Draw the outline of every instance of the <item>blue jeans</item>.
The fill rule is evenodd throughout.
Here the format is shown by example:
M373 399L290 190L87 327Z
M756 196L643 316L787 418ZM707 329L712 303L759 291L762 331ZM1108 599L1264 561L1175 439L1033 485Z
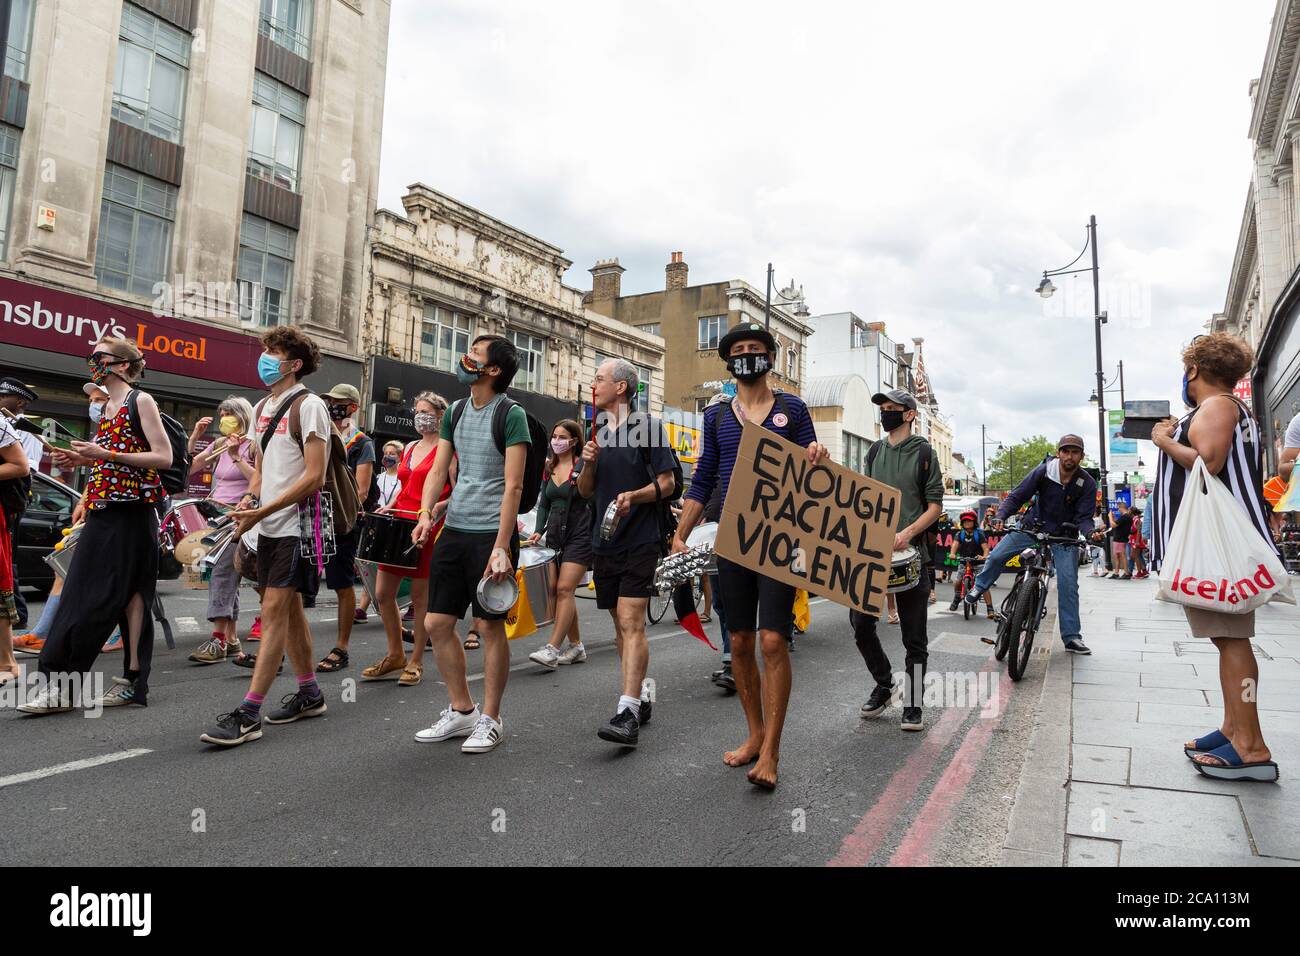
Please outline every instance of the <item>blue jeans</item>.
M1051 549L1056 575L1061 636L1064 643L1081 638L1081 626L1079 614L1078 579L1078 563L1076 549L1065 545L1052 545ZM976 579L976 585L983 591L992 586L1004 569L1007 561L1024 549L1035 543L1033 536L1023 532L1013 531L1008 533L990 553L981 572Z

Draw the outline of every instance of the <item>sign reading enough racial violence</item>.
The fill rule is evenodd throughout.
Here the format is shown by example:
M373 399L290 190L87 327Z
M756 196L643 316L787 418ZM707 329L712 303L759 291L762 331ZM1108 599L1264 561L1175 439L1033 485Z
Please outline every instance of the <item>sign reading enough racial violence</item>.
M752 422L745 423L720 522L714 550L723 557L779 581L825 597L844 606L877 616L882 613L891 565L893 542L900 516L900 495L897 490L830 461L812 467L805 449Z

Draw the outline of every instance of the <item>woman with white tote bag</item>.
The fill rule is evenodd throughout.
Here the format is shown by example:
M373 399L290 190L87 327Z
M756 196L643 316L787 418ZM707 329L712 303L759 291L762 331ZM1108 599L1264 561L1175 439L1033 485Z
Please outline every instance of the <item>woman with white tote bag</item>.
M1205 473L1220 481L1242 507L1267 550L1276 554L1268 524L1269 509L1264 501L1259 430L1247 409L1232 396L1233 385L1250 370L1253 360L1251 346L1227 332L1199 336L1183 351L1183 400L1192 410L1180 420L1170 419L1155 426L1151 439L1160 451L1156 491L1153 496L1154 532L1151 542L1153 565L1161 570L1162 589L1168 594L1167 579L1173 568L1163 566L1166 556L1176 560L1181 543L1197 536L1198 529L1185 521L1174 540L1170 541L1184 496L1201 492ZM1263 739L1256 704L1259 672L1251 641L1254 635L1254 610L1236 614L1195 606L1180 597L1193 637L1211 639L1220 653L1220 679L1225 708L1222 727L1185 745L1184 751L1202 774L1219 779L1276 781L1279 769ZM1209 511L1198 504L1185 516L1194 523ZM1209 572L1226 574L1227 567L1201 570L1202 578ZM1208 582L1201 580L1195 589L1186 591L1193 597Z

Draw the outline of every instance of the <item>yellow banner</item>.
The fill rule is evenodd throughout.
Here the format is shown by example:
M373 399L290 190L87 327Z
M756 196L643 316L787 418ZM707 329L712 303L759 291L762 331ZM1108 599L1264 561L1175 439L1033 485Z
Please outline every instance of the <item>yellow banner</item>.
M670 443L681 461L691 463L697 462L701 449L701 430L684 426L670 422L666 422L665 427Z

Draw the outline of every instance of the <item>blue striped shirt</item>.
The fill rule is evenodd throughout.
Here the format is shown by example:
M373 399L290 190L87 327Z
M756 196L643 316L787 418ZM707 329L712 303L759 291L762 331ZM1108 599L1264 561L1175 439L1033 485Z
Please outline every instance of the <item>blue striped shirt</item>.
M722 491L721 497L724 504L730 480L735 463L743 426L732 409L730 403L722 403L705 408L701 454L691 477L691 484L685 498L705 504L720 480ZM784 419L781 400L775 401L762 426L804 448L817 440L815 429L806 405L799 397L789 393L781 393L789 420ZM780 416L781 422L773 421Z

